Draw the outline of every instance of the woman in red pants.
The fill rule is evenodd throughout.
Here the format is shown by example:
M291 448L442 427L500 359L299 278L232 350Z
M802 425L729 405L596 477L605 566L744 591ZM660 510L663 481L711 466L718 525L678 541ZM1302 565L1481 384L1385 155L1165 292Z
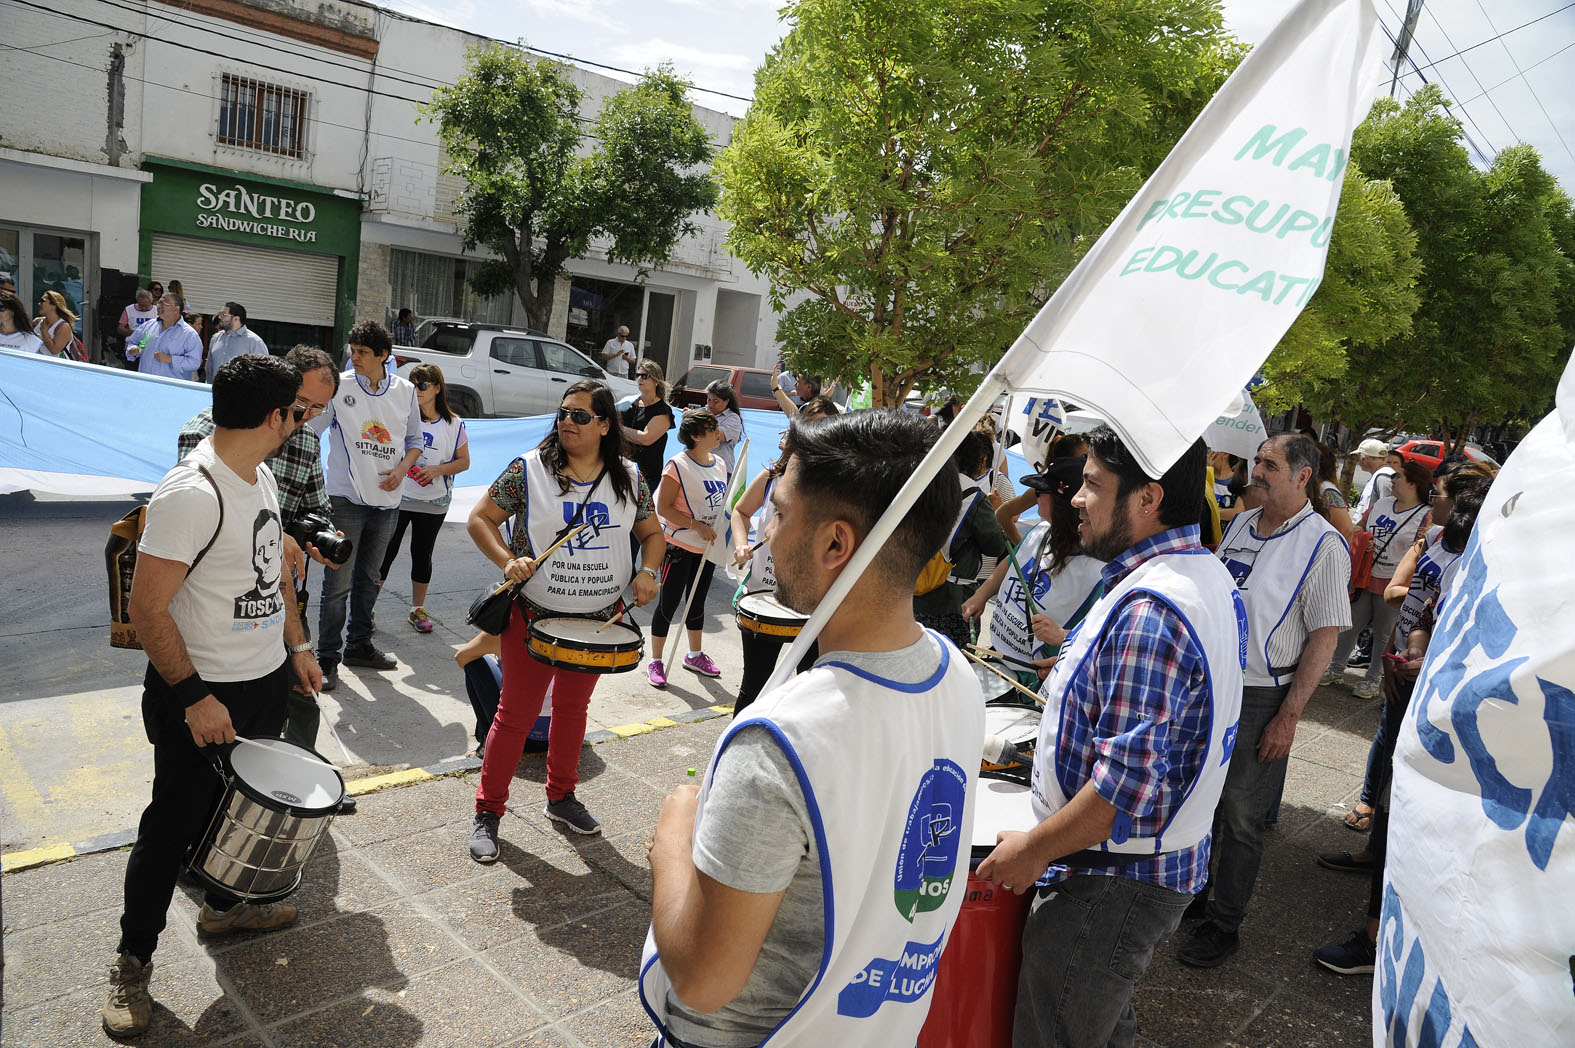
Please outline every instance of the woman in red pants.
M609 388L589 379L569 386L560 405L555 427L538 447L510 463L469 515L468 530L477 547L512 580L524 584L500 641L503 681L499 706L487 739L469 849L476 862L493 862L498 856L498 823L505 809L512 777L549 685L554 699L549 736L545 815L578 833L596 834L601 825L574 796L589 699L599 675L549 666L533 657L527 646L530 622L546 615L610 620L623 609L621 595L633 576L635 603L643 606L658 594L657 571L665 552L665 540L648 491L634 464L625 458L625 443ZM535 556L580 523L590 526L539 562ZM505 545L499 528L512 517L511 543ZM630 534L639 542L641 565L636 571Z

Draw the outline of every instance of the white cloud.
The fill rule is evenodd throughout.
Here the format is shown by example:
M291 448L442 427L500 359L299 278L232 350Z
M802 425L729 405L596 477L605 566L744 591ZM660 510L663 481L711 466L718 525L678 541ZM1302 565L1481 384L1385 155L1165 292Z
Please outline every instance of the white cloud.
M625 43L612 48L613 63L634 68L654 65L663 60L670 60L680 68L695 68L722 71L752 71L758 63L759 59L725 51L703 49L655 38L646 41Z

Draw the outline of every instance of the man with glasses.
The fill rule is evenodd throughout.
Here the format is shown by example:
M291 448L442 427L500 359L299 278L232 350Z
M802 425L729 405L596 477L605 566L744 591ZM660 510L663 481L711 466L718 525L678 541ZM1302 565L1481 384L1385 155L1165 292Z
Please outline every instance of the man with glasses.
M295 577L297 604L304 625L308 597L306 565L302 550L288 533L293 524L310 513L332 518L325 484L319 436L307 423L319 416L338 390L339 376L327 352L303 344L290 350L283 359L298 370L302 379L291 414L300 413L302 423L266 462L276 481L284 532L284 567ZM292 690L287 697L288 710L284 738L301 745L314 748L321 714L313 697ZM215 429L211 406L187 422L176 440L180 457L184 459ZM309 546L306 552L321 565L332 566L315 548Z
M243 306L234 302L227 302L215 318L217 329L210 341L207 361L205 365L207 379L210 384L220 368L231 359L242 354L267 355L270 351L262 338L246 327L247 313Z
M113 1037L132 1037L146 1031L153 1017L148 982L151 960L166 920L183 856L204 831L223 785L211 766L209 746L277 735L285 714L285 695L293 686L313 691L321 676L297 610L285 592L272 547L278 532L280 507L274 478L265 463L299 429L301 374L278 358L245 356L222 369L213 386L212 432L162 479L147 507L129 613L148 658L141 704L144 728L154 749L152 792L126 866L121 933L101 1022ZM294 905L246 903L226 891L208 888L196 927L202 937L281 928L297 919Z

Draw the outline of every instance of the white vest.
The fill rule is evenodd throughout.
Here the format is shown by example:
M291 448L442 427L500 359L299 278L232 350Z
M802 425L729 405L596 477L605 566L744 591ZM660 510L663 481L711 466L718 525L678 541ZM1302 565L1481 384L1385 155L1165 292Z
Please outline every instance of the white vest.
M451 419L422 420L423 447L416 462L416 466L425 467L448 463L454 458L463 422L457 416ZM454 475L446 473L424 486L411 476L405 478L402 494L405 499L426 502L447 502L451 497Z
M1393 634L1395 651L1402 652L1406 651L1409 635L1429 607L1436 607L1445 574L1461 555L1448 551L1441 542L1443 527L1439 526L1429 530L1427 548L1419 558L1407 594L1402 603Z
M339 438L330 442L325 475L327 493L347 497L358 504L379 509L397 508L402 498L402 484L387 492L380 487L380 474L398 466L405 454L405 435L417 391L411 382L390 372L378 394L370 393L352 370L342 373L339 390L335 396L332 426Z
M776 510L771 500L771 490L777 479L768 475L761 507L751 541L760 544L751 557L746 578L739 591L739 595L748 592L775 592L777 587L774 565L769 543L762 541Z
M1245 678L1247 687L1278 687L1291 683L1298 664L1271 665L1269 654L1272 639L1291 613L1317 553L1324 542L1345 543L1337 530L1309 506L1304 508L1288 527L1269 537L1259 536L1253 528L1263 513L1261 507L1238 515L1230 523L1218 548L1218 558L1223 562L1246 600L1250 635Z
M1025 537L1018 551L1017 562L1022 574L1008 562L1007 573L998 594L990 628L992 646L1015 665L1028 670L1030 660L1055 654L1033 636L1029 614L1028 591L1024 586L1024 576L1032 588L1034 608L1066 627L1098 583L1102 563L1082 555L1075 556L1057 576L1050 573L1046 555L1051 525L1041 521Z
M1163 601L1181 617L1203 655L1211 713L1208 746L1198 778L1188 785L1186 796L1157 837L1127 837L1119 817L1116 837L1099 846L1101 850L1124 855L1152 855L1178 851L1196 845L1209 835L1234 744L1241 703L1243 666L1247 639L1247 619L1240 595L1215 557L1200 547L1196 552L1164 554L1145 561L1093 607L1070 639L1040 693L1046 698L1032 774L1032 801L1036 818L1041 821L1065 805L1085 783L1072 780L1060 757L1062 737L1073 718L1085 718L1088 712L1065 697L1091 655L1111 613L1132 594L1140 591Z
M526 599L541 607L569 615L596 612L613 604L631 580L634 568L630 537L637 509L636 500L619 501L607 476L601 476L593 492L589 483L571 482L568 492L560 492L560 485L541 461L539 448L524 455L524 471L527 488L527 534L533 551L543 551L554 543L590 493L581 521L592 524L579 537L565 544L537 566L536 574L522 587ZM622 459L613 469L624 468L631 478L632 490L638 490L638 474L633 464Z
M725 530L721 522L727 511L725 500L729 471L727 463L719 454L714 453L711 466L701 466L684 451L672 458L682 496L683 507L694 520L706 523L718 532ZM697 531L687 527L673 529L664 519L663 524L669 542L691 552L703 552L708 544Z
M131 329L128 339L137 339L144 326L157 319L157 306L151 306L145 311L137 308L134 303L125 307L125 314Z
M905 685L871 677L835 661L825 661L758 699L720 739L702 784L697 821L702 820L716 760L743 725L763 724L775 737L795 769L815 831L822 867L825 925L824 949L818 972L798 1005L763 1042L773 1047L878 1048L913 1044L928 1012L938 960L966 893L975 793L984 728L982 691L958 650L932 632L944 653L935 675L921 684ZM664 1034L669 983L648 933L641 969L640 992L643 1005ZM852 758L854 740L859 751L881 753L879 762Z

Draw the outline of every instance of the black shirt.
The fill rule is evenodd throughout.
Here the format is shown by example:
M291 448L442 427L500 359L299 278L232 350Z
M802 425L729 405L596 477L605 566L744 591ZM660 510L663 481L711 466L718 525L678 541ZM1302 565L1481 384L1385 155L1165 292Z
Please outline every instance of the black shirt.
M668 438L675 425L674 414L670 405L664 400L659 400L647 407L637 401L622 413L621 420L624 425L635 430L645 430L653 419L665 416L669 421L668 429L653 443L643 446L630 442L631 457L650 490L654 493L658 486L663 466Z

